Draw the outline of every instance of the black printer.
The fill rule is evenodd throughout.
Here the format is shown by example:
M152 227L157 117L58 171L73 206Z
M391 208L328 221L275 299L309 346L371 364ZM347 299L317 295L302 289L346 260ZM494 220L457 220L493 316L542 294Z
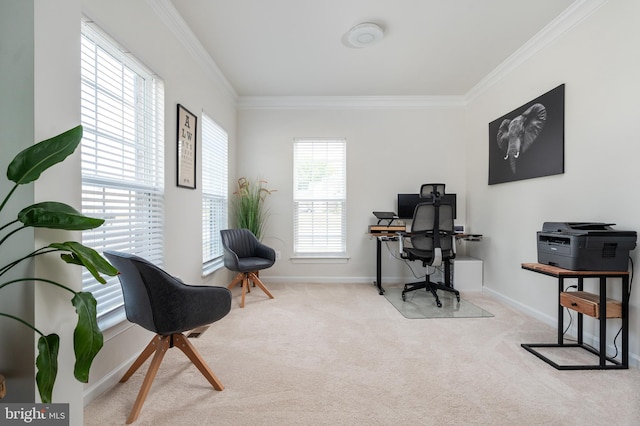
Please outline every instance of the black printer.
M615 224L592 222L544 222L542 231L537 231L538 263L555 266L571 270L614 271L627 271L629 251L636 248L637 231L625 231L615 230L610 227Z

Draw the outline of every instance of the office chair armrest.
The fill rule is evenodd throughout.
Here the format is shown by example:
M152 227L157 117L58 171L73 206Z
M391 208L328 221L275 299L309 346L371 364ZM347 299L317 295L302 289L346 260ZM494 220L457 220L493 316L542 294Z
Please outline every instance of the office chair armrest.
M437 267L442 265L442 251L440 247L435 247L433 250L433 258L431 263L430 266Z
M410 238L411 237L420 235L424 235L428 236L433 235L433 232L432 231L428 231L408 232L403 232L401 231L396 233L399 235L401 235L406 238Z
M398 237L398 253L399 253L401 257L403 257L404 249L404 239L408 234L409 233L402 231L400 231L395 233Z

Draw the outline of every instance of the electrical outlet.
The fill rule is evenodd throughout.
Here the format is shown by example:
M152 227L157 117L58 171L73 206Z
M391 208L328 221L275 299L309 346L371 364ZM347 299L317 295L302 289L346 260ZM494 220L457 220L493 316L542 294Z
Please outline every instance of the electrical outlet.
M281 252L277 250L275 252L276 256L276 260L280 260L281 258Z

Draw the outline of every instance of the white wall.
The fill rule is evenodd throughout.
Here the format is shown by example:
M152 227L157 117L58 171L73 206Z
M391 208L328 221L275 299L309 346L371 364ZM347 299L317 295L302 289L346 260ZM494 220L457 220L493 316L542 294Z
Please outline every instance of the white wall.
M637 122L640 64L636 52L640 31L633 18L640 15L640 4L633 0L611 0L597 12L475 98L465 110L461 108L240 110L236 136L235 108L225 89L187 52L146 1L59 0L50 6L46 0L36 0L36 140L78 123L79 20L82 11L162 77L166 84L165 122L166 160L166 269L189 282L200 283L200 192L175 187L175 105L180 102L199 115L202 108L230 133L230 183L237 176L263 176L277 191L268 200L272 214L265 241L282 252L282 259L264 277L293 280L319 278L335 281L372 281L375 271L375 243L365 235L373 209L395 209L395 193L416 191L422 182L445 181L449 191L458 193L459 222L486 237L482 243L467 246L471 254L484 259L484 280L487 291L550 323L555 323L556 282L520 269L520 262L536 261L535 233L545 220L588 220L616 222L619 228L637 230L640 224L636 215L639 205L635 194ZM335 265L292 264L288 260L292 246L291 161L293 137L339 136L348 138L348 263ZM562 83L566 83L565 175L487 186L487 123ZM92 370L91 383L82 391L92 396L121 376L120 371L146 343L147 335L131 327L109 337ZM69 166L53 172L35 188L37 198L52 195L79 205L77 158ZM73 424L82 424L82 398L76 384L65 379L57 384L54 395L71 395ZM638 337L640 297L635 292L631 298L631 353L640 353ZM37 320L62 324L68 336L74 326L65 315L60 317L44 308ZM407 275L400 264L385 257L384 272L389 279ZM226 285L229 274L220 271L206 283ZM72 357L63 356L60 361L62 375L72 370ZM79 288L79 273L65 271L74 285ZM37 296L38 308L45 305L41 294ZM71 180L71 194L65 191Z
M74 12L78 10L79 4L77 0L61 2L57 4L40 0L35 0L34 5L35 26L34 31L35 65L34 69L35 141L44 140L71 128L79 124L80 106L79 97L74 95L80 92L79 67L73 65L79 64L78 34ZM59 369L53 393L53 402L79 401L83 398L82 385L75 380L73 374L73 329L77 321L75 309L70 302L70 294L55 287L40 284L36 285L35 304L35 322L44 334L56 332L60 337L60 348L58 358ZM46 171L35 184L35 202L58 201L80 208L80 187L79 154L75 154L65 160L64 166L59 165ZM56 256L38 258L35 265L35 275L63 283L75 290L81 289L79 268L64 265ZM80 234L72 232L38 230L36 234L36 249L52 242L79 240ZM70 408L70 418L82 419L82 405L71 403Z
M112 37L130 51L149 68L163 79L165 83L165 243L165 268L188 282L200 282L201 260L201 184L201 169L200 152L197 152L197 175L198 183L195 191L176 187L176 106L179 102L200 118L202 109L229 134L230 160L230 173L234 174L236 121L234 101L227 92L203 66L201 62L196 60L161 19L148 2L120 0L106 2L98 0L82 0L82 11ZM198 141L201 133L201 119L198 123Z
M268 188L278 190L266 199L270 214L263 242L282 252L282 258L271 268L262 272L265 278L289 281L373 282L375 276L375 241L367 236L368 225L377 223L372 211L396 211L396 193L418 193L422 182L445 182L447 191L458 194L458 223L465 223L465 180L462 111L458 108L438 107L420 108L354 109L276 110L270 109L240 110L238 117L238 175L252 178L261 177L269 182ZM345 137L347 145L347 248L349 259L347 263L292 263L293 236L292 169L293 141L295 137ZM410 271L400 262L392 260L386 252L383 258L383 283L410 276Z
M239 176L264 177L278 192L268 198L272 214L265 241L282 252L282 260L264 274L267 279L291 280L371 281L375 270L375 244L364 235L373 210L394 209L394 197L397 192L414 192L419 184L428 181L445 181L450 190L459 194L460 215L457 222L465 224L470 232L485 234L482 242L465 245L469 255L484 259L484 283L486 291L552 325L556 323L557 284L554 280L521 270L520 263L537 261L536 233L545 221L600 221L617 223L617 229L636 230L640 227L636 214L638 207L634 179L638 173L633 155L637 153L635 125L640 107L637 102L639 61L635 51L640 34L634 18L638 16L638 2L631 0L609 1L518 67L488 86L475 91L466 108L382 109L258 109L240 110L238 142ZM348 144L348 248L350 259L347 264L293 264L288 259L292 251L291 146L293 138L302 136L345 136ZM566 86L565 149L565 174L488 186L488 123L564 82ZM400 262L391 261L386 254L383 258L383 281L396 281L407 273ZM631 331L640 327L638 295L631 296ZM640 341L631 333L632 363L639 364ZM610 341L620 325L613 320L609 329ZM616 282L609 296L619 297L619 286ZM587 323L585 331L593 335L596 323Z
M15 184L5 179L7 167L16 154L34 142L34 94L33 79L34 57L34 33L33 2L14 0L3 3L0 17L0 126L2 130L0 146L0 198L4 199ZM35 399L33 374L34 356L34 341L24 337L32 334L27 327L9 318L0 317L0 372L7 380L7 395L1 402L29 402ZM26 282L7 286L0 290L0 312L13 315L32 323L34 318L33 299L33 284ZM34 235L32 230L23 230L5 242L0 249L0 265L4 266L17 259L16 253L24 255L33 251ZM0 213L0 226L14 220L19 210L33 203L34 191L32 186L21 186ZM33 265L22 263L0 278L0 284L20 277L33 276Z
M202 110L228 132L229 139L230 173L234 173L235 152L236 114L233 100L225 89L188 51L147 2L82 0L82 11L165 81L165 269L191 284L203 283L217 285L227 285L230 275L223 269L204 280L201 277L202 251L201 210L201 150L197 150L197 190L176 187L176 106L178 102L200 117ZM139 327L131 327L123 333L114 335L97 357L92 370L93 375L86 391L89 399L119 379L126 365L150 339L146 332L142 333ZM201 141L201 119L198 123L198 140Z
M557 283L554 279L522 270L520 263L537 261L536 235L545 221L596 221L616 223L615 229L640 231L637 157L640 152L638 137L640 57L636 54L640 32L637 18L640 14L640 2L633 0L612 0L476 98L467 109L465 122L467 155L478 160L469 161L466 186L468 195L468 219L472 227L485 235L484 241L471 252L484 260L484 285L487 290L550 324L555 324L557 313ZM488 186L488 123L562 83L566 84L565 91L565 174ZM640 296L635 289L630 300L630 347L633 362L638 364L640 319ZM620 326L620 321L613 321L608 330L610 342ZM615 280L611 294L619 298L619 280ZM637 248L631 254L636 265L640 265ZM593 332L593 321L587 329Z
M209 73L205 66L194 58L147 2L83 0L68 0L53 2L35 0L35 138L41 140L80 123L80 18L84 13L165 81L165 269L192 284L226 285L229 279L228 272L221 270L204 280L201 276L201 195L199 183L195 191L176 187L176 104L181 103L199 116L203 110L228 132L230 143L230 173L234 174L236 121L234 102L227 89ZM66 296L45 289L36 293L36 322L54 327L61 334L60 369L54 392L54 402L71 402L71 424L82 424L83 394L88 400L119 380L123 370L148 342L150 335L138 327L123 327L105 332L105 346L95 359L90 376L90 383L84 387L73 379L73 354L69 345L75 323L74 311ZM35 185L36 201L51 199L65 202L80 209L80 175L79 156L77 152L61 166L47 171L47 176ZM36 273L58 277L73 288L81 289L80 270L53 260L43 260L36 265ZM49 240L80 239L79 235L71 233L66 236L38 233L38 238ZM197 177L201 176L200 152L197 152Z

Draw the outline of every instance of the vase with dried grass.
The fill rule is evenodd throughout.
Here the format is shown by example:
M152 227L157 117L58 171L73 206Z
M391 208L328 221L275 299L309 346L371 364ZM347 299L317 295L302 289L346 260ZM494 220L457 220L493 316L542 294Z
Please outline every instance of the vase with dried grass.
M262 179L258 179L252 181L244 177L240 177L237 182L237 187L233 194L232 205L234 209L237 227L249 229L255 235L258 240L262 240L265 223L268 215L268 209L265 208L264 204L266 197L278 190L271 190L267 188L268 182Z

